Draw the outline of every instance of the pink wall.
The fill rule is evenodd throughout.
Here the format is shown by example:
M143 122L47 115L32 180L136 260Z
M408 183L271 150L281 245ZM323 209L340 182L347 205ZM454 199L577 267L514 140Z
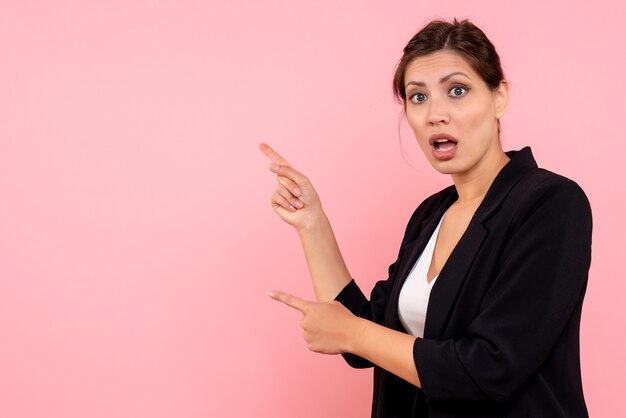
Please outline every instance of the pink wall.
M363 417L369 415L371 372L350 370L340 358L309 354L301 337L298 314L270 300L265 292L276 288L309 298L314 297L296 234L273 214L269 202L275 182L256 144L266 140L314 181L330 217L352 273L366 289L385 274L396 253L408 216L422 199L451 181L433 172L405 130L401 142L412 156L410 165L403 160L397 132L398 110L391 97L391 74L406 40L431 17L468 17L484 29L499 49L512 87L512 102L502 125L506 150L531 145L540 165L579 181L591 200L595 224L592 268L582 323L583 379L592 417L618 416L626 384L623 256L626 202L622 182L626 147L624 139L624 7L611 0L589 2L397 1L392 8L379 1L159 1L1 0L0 11L0 416L9 418L148 417Z

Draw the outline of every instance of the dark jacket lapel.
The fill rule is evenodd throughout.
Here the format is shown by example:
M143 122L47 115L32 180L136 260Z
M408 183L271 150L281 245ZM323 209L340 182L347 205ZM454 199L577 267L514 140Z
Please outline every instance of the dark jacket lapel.
M398 303L400 291L409 274L433 233L439 221L447 209L458 197L454 187L450 187L449 192L442 200L442 202L435 210L431 216L426 218L421 221L419 229L415 231L417 238L407 244L403 252L390 296L388 300L386 325L398 330L402 329L398 314Z

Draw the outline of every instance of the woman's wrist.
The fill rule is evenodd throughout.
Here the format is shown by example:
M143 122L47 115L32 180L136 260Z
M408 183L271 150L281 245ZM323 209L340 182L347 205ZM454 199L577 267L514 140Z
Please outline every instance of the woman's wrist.
M327 217L321 209L317 214L310 216L307 221L297 227L296 229L298 233L301 237L308 235L313 235L326 232L330 225L330 223Z
M356 354L360 351L359 347L363 342L363 336L367 331L367 327L371 322L355 315L351 319L351 323L345 328L346 332L344 345L344 349L346 353Z

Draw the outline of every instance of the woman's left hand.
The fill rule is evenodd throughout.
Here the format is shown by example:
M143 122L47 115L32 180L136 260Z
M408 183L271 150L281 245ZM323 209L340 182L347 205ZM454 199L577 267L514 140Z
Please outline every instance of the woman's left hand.
M301 312L303 316L301 323L309 350L325 354L338 354L350 351L351 339L358 327L358 318L340 303L336 301L328 302L317 302L307 301L286 293L275 291L268 294L273 298Z

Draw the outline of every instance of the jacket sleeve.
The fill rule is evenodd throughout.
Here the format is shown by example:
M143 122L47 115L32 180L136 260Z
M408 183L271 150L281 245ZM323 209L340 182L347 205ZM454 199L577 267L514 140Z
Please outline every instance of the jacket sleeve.
M586 286L591 257L591 234L592 230L591 209L584 193L576 183L569 181L543 188L536 198L524 204L510 237L503 245L498 272L484 297L478 314L471 322L463 338L451 340L416 339L413 349L413 356L424 393L429 400L458 399L462 400L487 399L498 402L506 402L543 363L575 310L582 302Z
M375 285L371 293L369 302L353 278L342 290L335 299L345 306L355 315L380 324L382 321L387 300L389 288L389 279L378 281ZM349 353L343 353L342 355L349 365L356 368L365 368L375 366L371 362L359 356ZM391 278L397 262L389 266L388 273Z

